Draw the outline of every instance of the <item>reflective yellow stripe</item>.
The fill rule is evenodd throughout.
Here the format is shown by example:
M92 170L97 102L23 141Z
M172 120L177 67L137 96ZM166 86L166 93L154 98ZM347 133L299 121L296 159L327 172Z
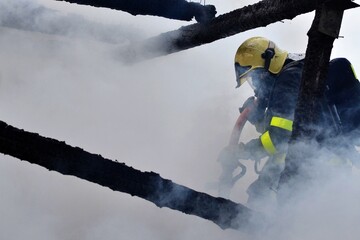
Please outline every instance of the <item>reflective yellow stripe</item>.
M357 79L357 77L354 69L352 64L351 63L351 68L356 79Z
M272 117L270 124L270 126L274 126L277 127L290 131L292 131L293 121L283 118L279 117L274 117L276 116Z
M288 119L283 118L274 116L271 120L270 125L271 126L277 127L285 130L292 131L293 121ZM260 139L263 146L266 151L270 154L275 154L277 150L276 149L272 141L268 130L265 133L261 135ZM279 161L281 161L280 158Z
M265 133L261 135L260 139L263 146L266 151L270 154L274 154L276 151L276 149L270 137L269 131L266 131Z

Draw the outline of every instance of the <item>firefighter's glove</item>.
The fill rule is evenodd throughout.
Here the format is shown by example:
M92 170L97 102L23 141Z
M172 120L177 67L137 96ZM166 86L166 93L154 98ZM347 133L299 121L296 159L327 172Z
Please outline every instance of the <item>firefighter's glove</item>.
M250 112L247 118L247 119L251 124L256 125L263 121L265 114L265 113L264 109L259 108L255 98L253 95L252 97L250 97L244 102L243 106L239 108L240 113L242 113L246 108L250 108Z
M245 145L242 143L235 145L230 145L224 148L220 153L218 157L218 161L221 163L224 168L234 169L238 167L239 165L239 159L247 159L250 157L250 153L246 150Z
M245 148L249 154L249 158L252 160L256 161L261 159L267 156L268 155L261 143L259 139L257 138L258 139L253 139L248 142L244 145Z

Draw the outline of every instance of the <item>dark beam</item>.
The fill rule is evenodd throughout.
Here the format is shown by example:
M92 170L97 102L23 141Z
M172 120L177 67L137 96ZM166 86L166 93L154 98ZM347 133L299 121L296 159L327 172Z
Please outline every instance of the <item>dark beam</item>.
M66 1L66 2L97 7L103 7L127 12L133 15L148 15L159 16L172 19L189 21L195 17L198 22L206 22L211 19L215 17L216 11L214 5L203 5L197 2L189 2L185 0L104 0L55 0L58 1Z
M328 136L336 136L337 128L331 129L321 121L321 115L326 111L331 111L324 98L328 68L334 40L337 38L340 30L342 18L344 11L350 7L357 7L357 5L348 0L336 1L325 3L318 6L315 13L315 17L308 33L308 42L304 64L298 100L295 112L293 130L286 160L286 165L280 180L280 187L285 188L290 194L296 192L293 183L304 183L304 180L311 178L306 171L302 171L302 166L309 166L311 160L316 158L314 151L304 151L306 145L310 146L316 144L320 147L332 140ZM298 178L299 176L302 181L290 181ZM297 144L301 141L302 145Z
M124 164L106 159L99 155L89 153L77 147L73 147L57 140L44 137L37 134L18 129L0 121L0 152L31 163L39 165L51 171L55 171L65 175L71 175L109 188L113 190L122 192L145 199L153 203L159 207L166 207L203 218L211 221L224 229L228 228L248 230L261 226L261 223L264 219L257 213L249 209L242 205L223 198L216 198L204 193L198 192L184 186L174 183L170 180L164 179L154 172L142 172Z
M139 61L145 59L152 58L177 52L205 44L243 32L248 30L266 26L273 23L286 19L292 19L297 16L315 10L317 6L328 0L264 0L255 4L247 6L219 16L212 20L206 24L194 24L186 26L174 31L167 32L138 43L133 43L132 46L121 52L124 62Z

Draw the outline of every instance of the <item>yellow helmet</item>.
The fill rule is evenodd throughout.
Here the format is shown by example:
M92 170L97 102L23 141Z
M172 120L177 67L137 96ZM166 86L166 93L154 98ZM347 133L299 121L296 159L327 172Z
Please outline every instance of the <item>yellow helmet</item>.
M243 42L238 49L235 56L235 67L236 75L237 87L241 86L247 79L248 73L258 68L263 68L274 74L279 73L283 66L289 52L280 49L271 41L262 37L252 37Z

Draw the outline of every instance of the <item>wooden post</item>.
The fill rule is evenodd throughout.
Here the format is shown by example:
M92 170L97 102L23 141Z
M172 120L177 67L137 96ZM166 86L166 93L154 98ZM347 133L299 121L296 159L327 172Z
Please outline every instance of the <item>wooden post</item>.
M299 95L295 113L293 130L286 159L286 165L280 180L280 187L282 188L284 184L289 184L290 180L296 178L299 174L301 166L313 157L310 152L304 152L304 146L299 146L299 142L306 144L317 144L317 137L322 134L325 130L320 121L320 116L323 106L322 104L326 85L326 80L329 62L334 40L338 38L343 14L345 9L359 6L349 0L345 1L332 1L322 4L317 7L314 19L311 27L308 33L309 38L304 65ZM302 172L303 176L307 174Z

